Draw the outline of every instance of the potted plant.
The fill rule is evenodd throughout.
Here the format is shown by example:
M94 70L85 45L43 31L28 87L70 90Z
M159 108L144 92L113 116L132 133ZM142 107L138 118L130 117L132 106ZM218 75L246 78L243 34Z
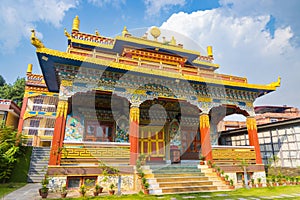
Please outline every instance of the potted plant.
M140 180L142 180L142 184L141 182L143 188L145 187L143 186L147 183L147 179L144 177Z
M295 184L294 180L296 179L293 177L291 177L290 180L291 185Z
M211 164L212 170L214 172L216 172L216 164L214 163Z
M86 191L87 193L87 189L85 185L86 184L82 184L79 188L79 192L81 196L81 197L85 197Z
M285 177L286 183L286 185L290 185L290 177L288 176Z
M224 170L221 170L220 172L221 176L221 180L224 181L225 181L224 172L225 174Z
M98 184L96 184L94 190L94 196L98 196L98 194L102 193L103 189L103 187Z
M143 185L144 189L144 194L148 195L149 194L149 190L150 184L147 182Z
M255 182L255 181L252 177L251 182L251 184L254 189L256 187Z
M258 187L262 187L261 179L262 180L260 177L258 179L257 177Z
M230 179L230 183L229 187L230 189L234 189L235 188L234 185L233 179Z
M200 165L204 165L205 163L205 156L201 154L199 156L200 162L199 163Z
M66 198L67 194L68 193L66 184L62 185L61 189L60 193L61 191L61 198Z
M226 174L225 177L225 181L226 185L229 185L230 183L229 179L229 175Z
M114 191L115 186L112 182L109 187L110 191L109 189L109 193L110 195L114 195L115 191L115 189Z
M207 163L209 168L212 168L212 164L211 160L208 160Z
M277 186L276 177L274 176L272 176L272 182L273 186Z
M299 178L300 177L296 177L295 182L295 184L300 185Z
M47 186L49 183L48 177L46 176L45 175L44 180L43 178L41 182L42 186L39 190L39 193L42 198L47 198L49 189Z

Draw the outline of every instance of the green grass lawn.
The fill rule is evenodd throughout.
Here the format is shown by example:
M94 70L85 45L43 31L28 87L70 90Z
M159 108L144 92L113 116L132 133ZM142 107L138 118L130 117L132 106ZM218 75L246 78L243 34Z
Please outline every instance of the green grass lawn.
M158 196L139 194L127 195L115 196L117 195L112 196L108 196L108 195L96 197L74 198L66 198L69 199L79 200L88 199L106 199L110 200L111 199L134 200L144 199L149 200L159 199L168 200L172 198L176 198L178 200L187 199L183 197L192 196L197 197L193 199L204 199L206 198L210 200L217 200L234 199L252 197L259 198L265 196L265 197L269 196L278 196L282 194L289 195L296 193L300 194L300 185L296 186L285 186L265 188L253 188L248 190L243 188L234 191L224 192L202 193L181 194L171 195L164 195ZM298 199L300 200L300 196L296 197L285 197L279 199L288 199L292 200ZM204 196L210 196L209 198ZM275 199L277 198L272 198Z
M25 185L27 184L25 183L8 183L4 184L0 184L0 198L1 198L5 195L19 188L24 186Z

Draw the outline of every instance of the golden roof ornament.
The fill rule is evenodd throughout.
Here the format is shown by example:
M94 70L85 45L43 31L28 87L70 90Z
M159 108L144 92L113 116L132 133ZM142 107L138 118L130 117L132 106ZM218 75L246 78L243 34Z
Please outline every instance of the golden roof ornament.
M65 37L66 35L69 39L71 37L69 33L67 31L65 27L64 31Z
M32 45L33 45L37 48L45 48L44 44L37 38L36 38L35 34L35 30L32 29L31 31L32 33L31 37L31 41Z
M126 26L124 26L122 33L123 38L124 37L130 35L128 31Z
M78 16L77 14L73 21L72 31L77 31L78 32L79 31L80 21Z
M280 87L281 83L281 77L279 76L276 82L273 82L267 85L267 86L276 87Z
M157 41L157 38L160 36L161 32L159 28L154 26L154 27L151 28L150 33L154 38L155 41Z
M171 45L176 45L176 41L173 35L170 42Z
M99 37L100 35L99 31L96 29L95 31L95 35Z
M32 72L32 64L28 64L27 70L27 74L31 74Z

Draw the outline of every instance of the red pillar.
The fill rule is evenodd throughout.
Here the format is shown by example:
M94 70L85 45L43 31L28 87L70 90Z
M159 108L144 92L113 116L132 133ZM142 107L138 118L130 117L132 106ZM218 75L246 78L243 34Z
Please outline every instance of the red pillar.
M200 114L199 121L200 121L200 125L201 143L202 155L205 156L205 160L212 160L212 150L210 138L210 125L209 118L208 114L202 113L204 114Z
M59 165L60 163L61 153L61 149L63 145L63 143L65 131L66 118L68 106L68 102L66 101L61 101L61 99L58 103L56 118L53 136L52 141L52 145L50 153L49 165Z
M22 106L20 114L19 122L18 127L18 132L21 133L23 129L24 119L24 114L25 114L28 101L28 97L24 97L23 100Z
M138 148L139 138L139 118L140 112L138 107L131 107L130 110L130 117L129 132L130 138L129 136L130 146L130 165L135 165L138 158L138 154L139 150Z
M248 133L249 141L250 146L254 146L254 147L256 154L256 164L262 164L262 160L261 155L259 142L258 137L256 122L256 119L253 117L247 117L246 123L247 125L247 129Z

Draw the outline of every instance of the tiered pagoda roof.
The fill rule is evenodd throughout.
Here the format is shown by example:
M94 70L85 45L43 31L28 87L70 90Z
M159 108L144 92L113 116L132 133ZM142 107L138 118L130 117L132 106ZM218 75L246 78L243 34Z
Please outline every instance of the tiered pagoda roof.
M103 36L97 31L93 34L84 33L79 31L79 26L80 22L77 15L73 22L72 32L70 34L65 29L65 34L68 39L68 47L66 52L46 48L42 42L36 38L34 30L31 37L31 43L35 46L46 84L50 92L58 92L60 80L55 71L54 63L62 63L65 65L82 66L83 63L86 68L96 69L100 66L104 66L108 70L120 72L125 72L130 71L134 73L164 77L176 80L184 80L195 83L204 84L223 85L224 87L258 92L258 97L276 90L280 85L280 78L275 82L266 85L252 84L248 83L247 78L216 73L215 70L219 68L219 65L214 63L212 47L207 47L207 55L202 55L197 51L185 49L182 44L177 44L174 37L169 41L158 41L157 39L160 35L160 31L157 27L153 27L150 32L154 39L148 39L148 36L138 37L132 36L124 26L122 34L113 38Z

